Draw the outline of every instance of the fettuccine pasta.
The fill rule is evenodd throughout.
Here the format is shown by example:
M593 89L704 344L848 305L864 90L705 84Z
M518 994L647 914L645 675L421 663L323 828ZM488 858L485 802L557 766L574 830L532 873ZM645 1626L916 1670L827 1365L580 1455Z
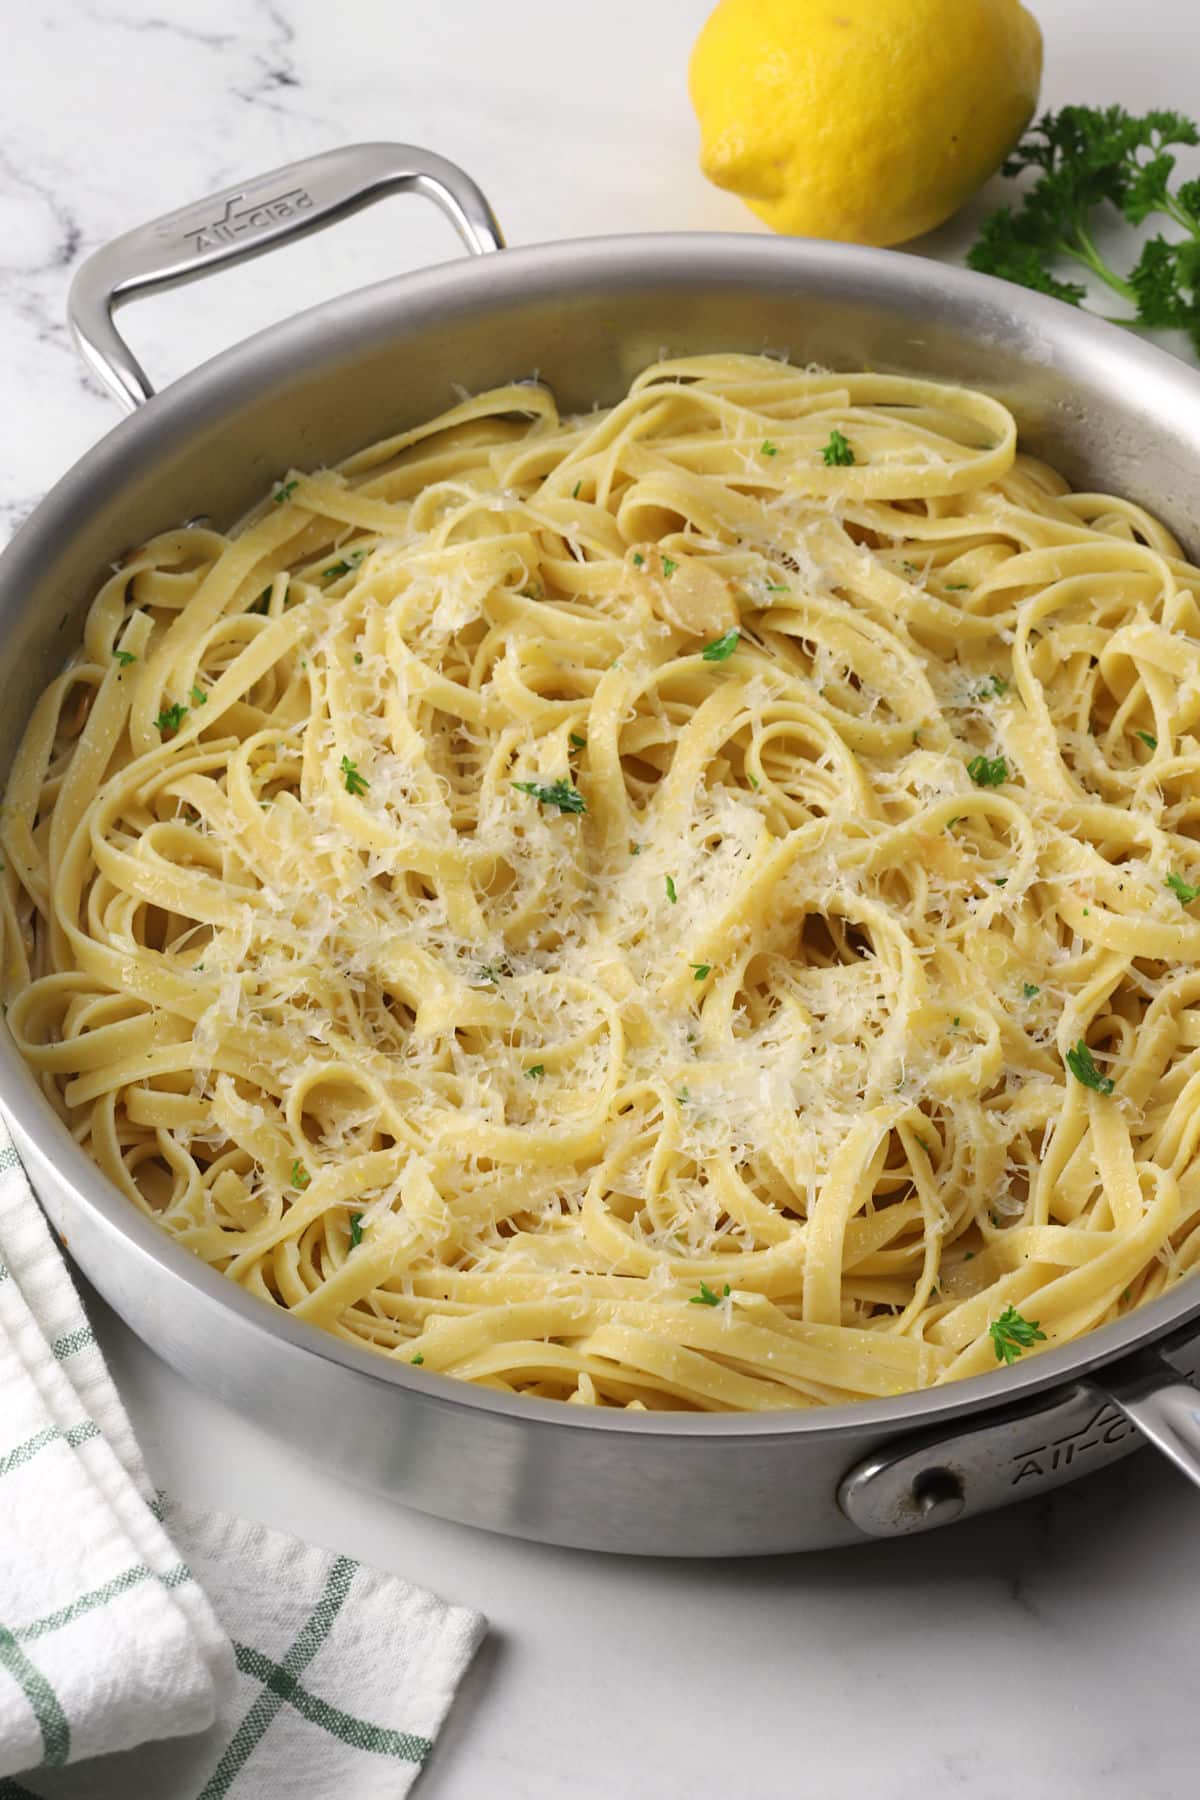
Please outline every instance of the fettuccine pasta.
M582 1405L775 1410L892 1394L971 1375L1073 1338L1162 1292L1200 1257L1200 575L1164 527L1128 501L1079 492L1018 450L1012 416L987 395L910 378L806 371L767 358L721 355L658 363L610 410L564 419L542 385L503 387L317 473L292 472L228 535L202 522L164 533L128 554L91 604L82 646L38 701L11 773L3 819L7 1026L67 1124L110 1180L179 1242L269 1305L427 1371Z

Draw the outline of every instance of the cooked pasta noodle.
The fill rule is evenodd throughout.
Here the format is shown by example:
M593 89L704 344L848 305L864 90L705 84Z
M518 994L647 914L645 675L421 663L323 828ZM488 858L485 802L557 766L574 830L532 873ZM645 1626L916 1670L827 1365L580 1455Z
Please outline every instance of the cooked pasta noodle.
M501 1389L605 1406L770 1410L891 1394L993 1369L999 1356L1061 1344L1161 1292L1200 1255L1200 741L1200 577L1163 526L1128 501L1078 492L1016 449L1014 420L994 398L913 378L804 371L767 358L723 355L658 363L610 410L563 419L541 385L500 388L315 474L293 473L228 535L201 524L166 532L128 554L91 604L82 647L38 701L11 774L3 823L8 1025L44 1088L109 1179L183 1245L272 1306L401 1360Z

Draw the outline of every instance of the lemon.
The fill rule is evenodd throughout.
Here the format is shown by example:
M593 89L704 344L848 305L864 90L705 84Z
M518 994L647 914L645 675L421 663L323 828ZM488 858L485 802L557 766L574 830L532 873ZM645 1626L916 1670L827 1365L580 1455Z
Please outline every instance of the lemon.
M1017 0L720 0L692 49L688 83L702 133L701 167L714 183L737 194L776 231L880 245L903 241L935 227L956 210L996 168L1032 116L1041 82L1042 40L1038 23Z

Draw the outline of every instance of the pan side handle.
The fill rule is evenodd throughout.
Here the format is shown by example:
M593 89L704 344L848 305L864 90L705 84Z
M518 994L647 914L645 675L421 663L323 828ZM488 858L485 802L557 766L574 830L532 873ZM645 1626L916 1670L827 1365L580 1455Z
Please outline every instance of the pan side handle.
M1147 1350L1104 1376L1102 1385L1123 1414L1134 1423L1143 1436L1177 1466L1195 1485L1200 1486L1200 1391L1181 1378L1177 1369L1155 1350Z
M389 195L414 191L434 201L451 220L471 254L483 254L503 248L504 238L489 204L479 187L456 165L424 149L403 144L371 143L347 146L281 167L153 220L111 241L89 256L76 273L67 302L70 327L83 359L128 411L151 399L155 389L114 324L114 311L137 294L197 280L216 267L260 256L283 243L319 230Z
M1045 1492L1124 1455L1148 1440L1200 1486L1200 1393L1184 1376L1200 1372L1200 1341L1195 1322L1160 1346L1148 1347L1092 1371L1089 1377L1014 1407L992 1410L927 1433L887 1442L849 1470L838 1486L841 1511L867 1536L905 1536Z

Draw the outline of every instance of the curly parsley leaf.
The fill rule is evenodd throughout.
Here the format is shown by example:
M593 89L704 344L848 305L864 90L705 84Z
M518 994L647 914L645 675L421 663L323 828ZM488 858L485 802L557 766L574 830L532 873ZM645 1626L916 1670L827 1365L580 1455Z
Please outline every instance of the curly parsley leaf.
M717 1307L722 1299L730 1296L731 1291L729 1283L724 1284L722 1294L718 1294L701 1279L699 1294L689 1297L689 1304Z
M173 734L178 732L189 709L180 703L173 703L158 714L153 722L161 735Z
M1039 1322L1026 1319L1010 1304L1000 1316L989 1325L989 1332L996 1360L1009 1366L1037 1341L1046 1341L1046 1335L1039 1327Z
M1080 1039L1074 1047L1067 1050L1065 1057L1066 1066L1072 1075L1084 1086L1103 1095L1109 1095L1113 1092L1115 1084L1113 1079L1102 1074L1097 1067L1091 1050L1084 1040Z
M736 627L730 629L720 637L706 644L701 651L702 659L711 663L723 662L733 655L740 641L740 631Z
M340 772L343 777L345 789L350 795L357 797L366 792L370 785L366 778L357 770L356 763L343 754L340 765Z
M1175 893L1179 900L1181 905L1185 907L1190 904L1200 896L1200 885L1193 885L1189 883L1181 876L1175 873L1171 873L1166 877L1164 885Z
M970 760L967 765L967 772L974 784L981 787L998 786L1009 780L1009 772L1006 760L1003 755L991 759L981 754Z
M825 466L853 466L856 461L855 452L844 435L837 428L831 430L829 440L820 452Z
M516 790L535 798L540 804L555 807L564 814L584 814L587 810L585 798L575 787L570 779L560 779L550 784L542 784L535 782L516 782L512 784Z

